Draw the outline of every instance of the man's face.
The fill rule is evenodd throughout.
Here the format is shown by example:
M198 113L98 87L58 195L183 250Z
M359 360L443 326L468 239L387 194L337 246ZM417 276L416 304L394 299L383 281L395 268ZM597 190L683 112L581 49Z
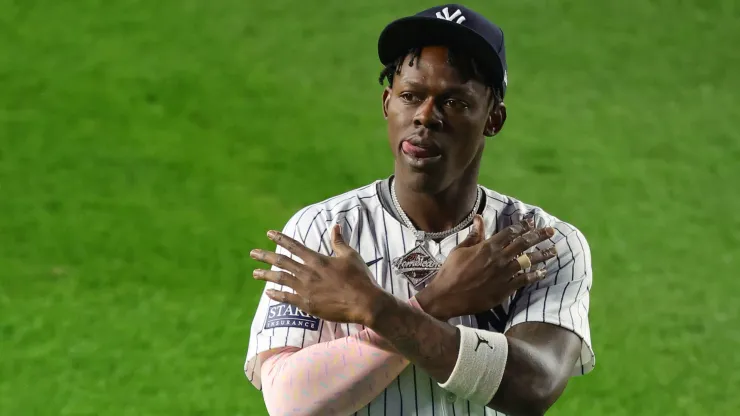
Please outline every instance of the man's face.
M462 176L467 174L476 175L486 136L490 136L499 131L505 118L503 106L494 108L490 93L482 83L471 79L463 84L456 69L448 63L448 50L443 47L428 47L423 49L420 57L415 60L413 66L408 65L409 57L403 62L400 74L395 75L392 87L386 88L383 95L383 110L387 120L390 145L395 157L395 171L397 176L409 185L421 191L438 192L447 188Z

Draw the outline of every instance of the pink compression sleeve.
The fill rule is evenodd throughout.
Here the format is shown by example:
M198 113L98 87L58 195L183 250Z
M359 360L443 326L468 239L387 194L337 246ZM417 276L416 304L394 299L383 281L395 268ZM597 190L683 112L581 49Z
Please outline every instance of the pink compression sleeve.
M270 357L262 364L261 375L263 382L263 396L270 415L346 415L355 412L370 402L378 395L405 369L409 362L406 358L395 351L388 342L367 327L354 335L312 345L306 348L285 350ZM413 297L409 302L415 308L421 309Z

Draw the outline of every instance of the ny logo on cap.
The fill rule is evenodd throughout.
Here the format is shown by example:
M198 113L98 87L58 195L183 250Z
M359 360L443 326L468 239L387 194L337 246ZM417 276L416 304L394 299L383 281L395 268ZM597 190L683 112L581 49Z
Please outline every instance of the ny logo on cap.
M436 17L440 19L444 19L448 21L452 21L457 18L456 23L460 24L467 19L463 16L462 17L462 12L458 9L451 15L449 14L448 7L446 7L440 12L436 12Z

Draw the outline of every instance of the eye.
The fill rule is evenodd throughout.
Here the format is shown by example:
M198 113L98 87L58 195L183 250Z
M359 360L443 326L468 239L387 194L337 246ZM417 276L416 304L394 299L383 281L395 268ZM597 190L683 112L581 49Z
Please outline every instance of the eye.
M468 108L468 104L465 102L460 100L454 99L448 99L444 101L445 108L446 107L457 110L461 110L466 109Z
M414 94L410 92L403 92L400 94L400 98L404 101L408 103L412 103L418 101L418 97Z

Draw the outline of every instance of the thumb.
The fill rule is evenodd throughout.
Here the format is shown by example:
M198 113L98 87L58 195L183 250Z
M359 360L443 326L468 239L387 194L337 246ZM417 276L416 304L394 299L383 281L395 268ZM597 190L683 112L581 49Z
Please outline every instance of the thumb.
M470 247L479 243L484 240L485 233L483 220L482 215L476 214L473 220L473 225L468 235L462 242L458 244L458 247Z
M331 241L332 247L336 255L344 255L348 253L351 249L347 244L344 239L341 233L341 227L339 224L335 224L332 228L331 235Z

